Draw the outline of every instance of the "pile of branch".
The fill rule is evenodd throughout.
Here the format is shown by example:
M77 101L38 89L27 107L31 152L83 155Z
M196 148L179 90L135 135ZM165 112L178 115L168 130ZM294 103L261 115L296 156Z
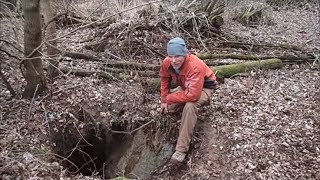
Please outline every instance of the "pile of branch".
M121 52L123 56L130 57L130 55L145 55L150 52L144 48L140 41L145 42L151 42L157 44L164 44L169 38L170 34L179 34L180 36L191 37L196 37L192 39L211 38L216 36L216 35L221 33L220 28L222 26L223 22L222 14L224 10L224 6L219 3L210 2L203 7L191 11L190 8L184 8L182 7L176 10L165 9L161 7L156 11L148 12L145 9L134 21L119 21L101 29L96 33L94 38L96 40L89 43L84 47L87 49L102 52L108 49L115 52Z

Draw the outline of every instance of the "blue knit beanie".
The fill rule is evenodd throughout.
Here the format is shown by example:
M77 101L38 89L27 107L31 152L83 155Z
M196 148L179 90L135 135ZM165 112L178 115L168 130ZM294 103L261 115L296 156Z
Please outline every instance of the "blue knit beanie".
M178 37L172 39L168 42L167 47L167 54L170 56L186 56L187 52L187 50L185 42L182 38Z

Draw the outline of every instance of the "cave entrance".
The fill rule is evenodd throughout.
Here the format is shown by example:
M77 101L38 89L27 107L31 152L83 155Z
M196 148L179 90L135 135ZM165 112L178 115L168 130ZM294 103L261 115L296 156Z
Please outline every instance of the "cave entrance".
M65 117L66 123L62 125L52 124L50 126L50 139L54 146L52 146L52 151L57 155L56 157L61 160L61 165L67 169L72 174L81 174L85 176L100 175L104 177L108 176L112 176L111 171L108 170L110 162L107 160L119 153L119 149L125 149L122 147L130 142L130 138L126 137L125 134L120 134L111 133L111 130L118 131L124 131L126 127L122 124L114 124L109 127L104 126L85 115L76 114L70 114Z
M51 140L55 145L52 149L55 154L61 159L61 163L71 174L81 174L86 176L99 175L105 178L110 178L120 176L132 177L138 175L138 177L144 179L150 177L151 173L164 164L174 151L173 145L166 141L160 128L154 123L149 125L147 129L141 129L133 134L124 133L128 128L128 124L116 122L109 125L104 125L85 111L73 114L65 116L66 122L64 125L59 124L55 126L51 125L51 129L50 134ZM157 129L155 132L150 129Z

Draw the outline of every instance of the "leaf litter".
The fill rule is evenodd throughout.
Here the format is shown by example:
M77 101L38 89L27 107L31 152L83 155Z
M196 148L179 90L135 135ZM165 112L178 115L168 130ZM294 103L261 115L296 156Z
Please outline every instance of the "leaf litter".
M203 109L199 115L199 120L192 144L195 149L189 154L186 166L181 172L171 176L167 174L153 177L157 179L320 179L320 172L320 79L319 69L312 64L288 65L279 70L272 70L252 72L246 77L238 77L231 79L226 79L224 84L220 85L213 97L211 105ZM134 121L149 121L159 110L159 94L149 94L145 95L140 83L133 82L108 82L95 76L83 78L68 76L58 80L52 90L53 94L52 99L37 99L33 102L26 100L10 99L5 87L1 85L1 112L0 133L1 139L0 172L2 179L102 179L98 176L70 175L57 161L51 151L50 146L55 146L48 140L48 121L54 121L64 123L63 113L71 113L74 106L82 104L96 110L94 116L104 118L109 122L120 119ZM298 45L304 45L311 49L319 49L319 42L314 22L316 17L315 13L296 9L276 11L273 15L282 21L275 23L279 26L262 26L255 29L234 23L225 29L242 37L258 41L279 40ZM17 89L18 85L12 82L20 78L15 77L9 80ZM147 102L142 103L142 96L146 96ZM88 63L88 69L96 65ZM70 47L74 50L82 49L78 47ZM289 19L280 19L287 16L293 17ZM9 68L9 72L17 71ZM76 37L81 38L81 34Z

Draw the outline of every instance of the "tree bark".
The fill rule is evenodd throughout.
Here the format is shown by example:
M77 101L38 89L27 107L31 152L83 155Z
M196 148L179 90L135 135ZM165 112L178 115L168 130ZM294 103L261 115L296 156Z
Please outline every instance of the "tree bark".
M23 61L24 66L26 71L24 75L26 79L27 84L22 95L25 98L30 98L34 95L40 94L44 92L46 88L46 84L43 67L42 66L41 55L39 51L40 50L34 51L41 43L41 31L39 3L40 0L23 0L22 3L23 12L25 21L24 24L24 51L25 57L30 58Z
M54 81L54 78L58 76L59 75L59 71L57 69L59 65L59 61L58 61L55 56L60 53L59 52L55 47L57 47L57 41L53 39L57 38L56 37L56 25L55 21L51 21L55 16L55 12L54 12L49 0L41 0L42 13L44 17L44 21L46 29L44 29L44 32L47 43L50 43L50 45L47 44L47 55L51 58L53 58L49 60L48 72L47 74L51 83L55 82Z

